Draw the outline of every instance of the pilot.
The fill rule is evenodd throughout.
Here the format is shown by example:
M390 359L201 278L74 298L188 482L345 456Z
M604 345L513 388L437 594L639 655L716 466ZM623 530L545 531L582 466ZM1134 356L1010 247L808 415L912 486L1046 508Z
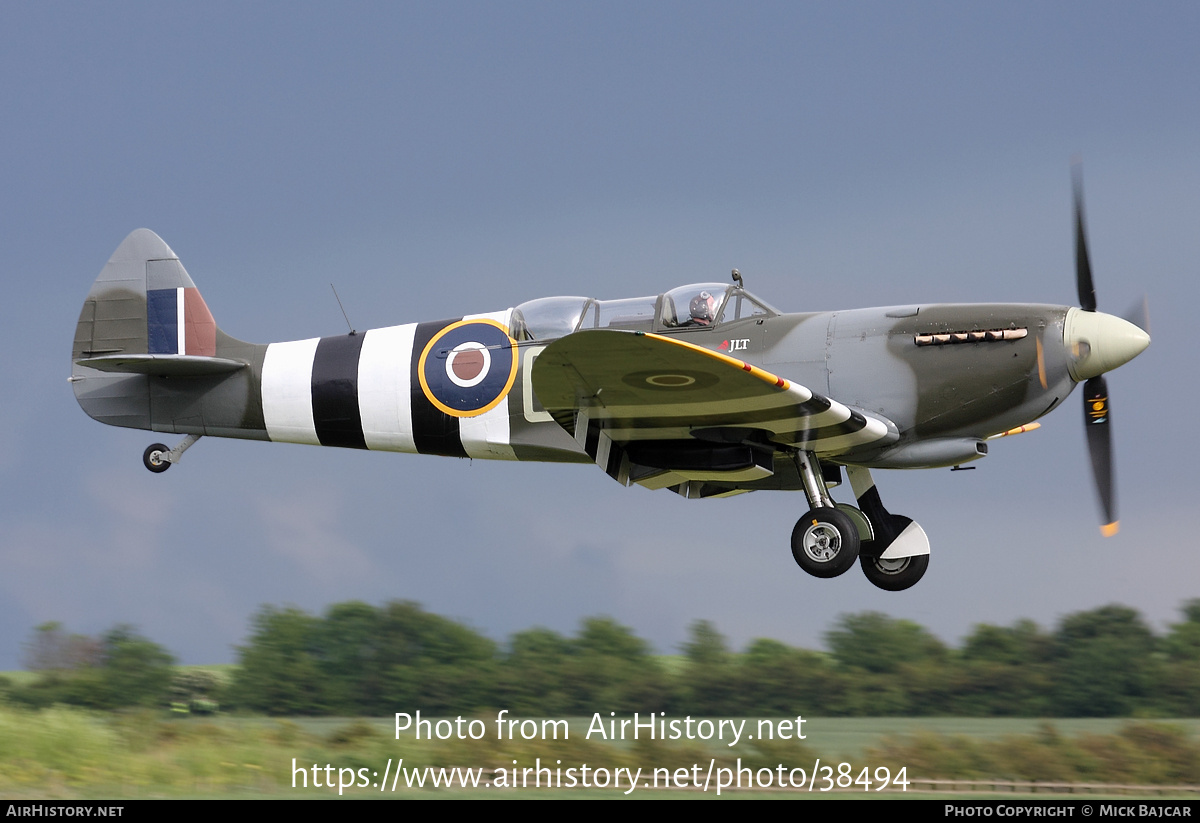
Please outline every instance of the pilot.
M710 326L715 319L715 298L707 291L702 291L690 301L690 319L684 326Z

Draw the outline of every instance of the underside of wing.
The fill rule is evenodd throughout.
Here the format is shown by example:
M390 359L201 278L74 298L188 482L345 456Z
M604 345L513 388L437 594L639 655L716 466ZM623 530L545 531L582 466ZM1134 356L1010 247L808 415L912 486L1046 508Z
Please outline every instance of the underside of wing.
M668 336L610 330L586 330L558 339L539 355L533 366L532 385L543 407L618 481L656 487L674 487L680 484L707 484L709 493L729 493L774 485L767 479L776 474L776 453L802 449L830 457L889 439L887 422L861 413L743 361ZM689 485L674 490L689 495L702 487Z

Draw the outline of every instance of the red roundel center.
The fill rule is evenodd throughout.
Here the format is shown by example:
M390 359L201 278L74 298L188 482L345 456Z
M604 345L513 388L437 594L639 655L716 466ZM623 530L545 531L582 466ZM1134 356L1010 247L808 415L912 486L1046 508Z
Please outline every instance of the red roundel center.
M471 380L478 376L484 367L484 354L476 348L457 351L452 363L452 369L455 376L464 381Z

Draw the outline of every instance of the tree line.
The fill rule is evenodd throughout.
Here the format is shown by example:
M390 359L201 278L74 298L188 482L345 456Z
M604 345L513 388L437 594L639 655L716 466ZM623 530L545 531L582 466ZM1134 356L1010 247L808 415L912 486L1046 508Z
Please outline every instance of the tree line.
M263 607L252 619L250 633L231 676L223 681L204 671L176 668L171 654L125 625L96 638L67 634L59 624L43 624L26 647L26 666L39 674L30 683L0 685L13 702L37 706L64 703L104 709L133 705L235 710L276 715L382 715L419 709L426 714L457 714L505 708L520 715L567 716L611 711L706 715L918 716L923 715L1096 717L1113 716L1200 717L1200 599L1185 602L1181 621L1157 636L1134 608L1112 605L1068 615L1051 632L1026 619L1007 627L979 624L958 648L949 647L919 624L873 612L841 615L824 635L828 652L795 648L775 640L759 638L737 653L710 621L695 621L679 656L659 656L630 629L607 617L587 617L571 637L540 627L516 633L503 646L470 627L403 600L376 606L356 601L334 604L320 617L295 608Z

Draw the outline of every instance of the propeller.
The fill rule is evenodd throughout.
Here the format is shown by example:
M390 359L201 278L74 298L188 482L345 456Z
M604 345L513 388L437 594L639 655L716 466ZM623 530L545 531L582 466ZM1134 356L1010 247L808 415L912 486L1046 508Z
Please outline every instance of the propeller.
M1104 519L1100 530L1105 537L1117 534L1119 526L1116 510L1114 473L1111 441L1109 397L1105 378L1100 374L1088 378L1084 385L1084 416L1086 437L1093 476ZM1078 161L1072 164L1075 229L1076 280L1080 306L1084 311L1095 313L1097 306L1086 233L1083 198L1082 168Z
M1117 533L1119 526L1116 510L1109 409L1107 384L1103 375L1087 379L1084 388L1084 408L1085 428L1092 471L1104 518L1101 531L1104 536L1111 536Z
M1148 334L1150 333L1150 322L1148 302L1148 297L1144 295L1141 299L1133 304L1122 317L1122 318L1136 326Z

